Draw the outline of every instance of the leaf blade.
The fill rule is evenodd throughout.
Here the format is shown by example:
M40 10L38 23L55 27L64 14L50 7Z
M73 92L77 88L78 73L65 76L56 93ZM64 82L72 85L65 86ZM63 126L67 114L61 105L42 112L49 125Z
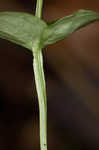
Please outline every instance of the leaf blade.
M43 31L46 27L47 26L45 22L34 16L30 14L17 12L0 12L0 38L2 38L17 44L29 49L30 50L32 50L36 43L40 43Z
M49 27L45 29L43 38L44 40L44 46L50 45L64 39L65 38L71 34L75 31L85 26L86 26L91 23L95 21L98 21L99 19L99 13L93 12L94 11L84 10L80 10L70 15L58 20L57 21L50 24L49 22L48 26Z

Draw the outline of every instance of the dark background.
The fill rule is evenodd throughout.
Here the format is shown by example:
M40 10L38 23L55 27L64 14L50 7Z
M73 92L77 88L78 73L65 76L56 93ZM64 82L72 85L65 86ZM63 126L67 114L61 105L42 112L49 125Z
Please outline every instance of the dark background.
M44 51L44 66L47 85L48 107L48 150L99 150L99 23L96 22L76 32L71 35L65 40L51 46L47 47ZM39 150L39 134L38 105L36 92L35 88L34 77L32 67L32 53L21 47L4 40L0 40L0 150ZM79 9L90 9L99 12L99 0L60 0L45 0L43 12L43 18L47 21L51 21L67 15ZM35 1L29 0L0 0L0 11L23 11L27 12L32 13L35 8Z

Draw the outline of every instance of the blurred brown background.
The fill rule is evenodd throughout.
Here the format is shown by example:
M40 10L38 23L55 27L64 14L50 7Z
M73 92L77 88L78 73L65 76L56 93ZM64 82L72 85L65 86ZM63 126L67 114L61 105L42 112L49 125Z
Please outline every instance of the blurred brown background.
M48 150L60 150L58 149L66 150L99 150L99 23L97 22L74 33L65 40L51 46L47 47L44 51L44 65L47 84L48 108ZM4 40L0 40L0 150L39 150L39 136L38 105L33 74L32 65L32 56L31 52L27 51L23 48L15 45L9 42ZM90 9L99 12L99 0L60 0L45 0L43 18L48 21L53 20L69 14L79 9ZM35 8L35 1L29 0L0 0L0 11L23 11L27 12L32 13Z

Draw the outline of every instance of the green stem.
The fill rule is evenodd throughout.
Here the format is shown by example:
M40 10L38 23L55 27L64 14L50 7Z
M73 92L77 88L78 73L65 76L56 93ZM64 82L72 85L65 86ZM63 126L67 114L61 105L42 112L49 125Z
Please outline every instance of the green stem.
M41 49L37 47L37 49L36 47L33 51L34 60L33 61L34 77L35 75L36 88L38 97L39 109L40 127L40 146L41 150L47 150L47 107L46 92L45 81L43 68L43 64L42 49ZM43 0L37 0L36 12L36 16L40 18L41 18L42 12Z
M39 108L40 124L40 144L41 150L47 150L47 115L46 117L47 113L47 109L46 98L46 91L45 82L43 68L43 60L42 53L41 49L35 49L37 50L33 51L34 61L33 59L33 64L35 79L37 92L38 96Z
M42 12L43 0L37 0L36 9L36 16L40 18L41 18Z

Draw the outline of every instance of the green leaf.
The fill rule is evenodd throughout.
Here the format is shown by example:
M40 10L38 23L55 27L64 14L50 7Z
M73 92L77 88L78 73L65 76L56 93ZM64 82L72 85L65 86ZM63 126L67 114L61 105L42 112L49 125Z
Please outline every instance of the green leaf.
M22 46L29 49L30 50L32 50L36 45L40 45L42 37L42 32L43 34L44 30L47 26L47 24L43 21L36 17L30 14L24 13L20 12L22 13L16 12L1 12L0 15L0 38L1 38L5 39Z
M43 36L44 46L52 44L64 39L65 38L75 31L95 21L98 21L99 19L99 13L96 13L92 11L84 10L80 10L71 15L65 17L54 22L48 23L48 27L45 30Z

